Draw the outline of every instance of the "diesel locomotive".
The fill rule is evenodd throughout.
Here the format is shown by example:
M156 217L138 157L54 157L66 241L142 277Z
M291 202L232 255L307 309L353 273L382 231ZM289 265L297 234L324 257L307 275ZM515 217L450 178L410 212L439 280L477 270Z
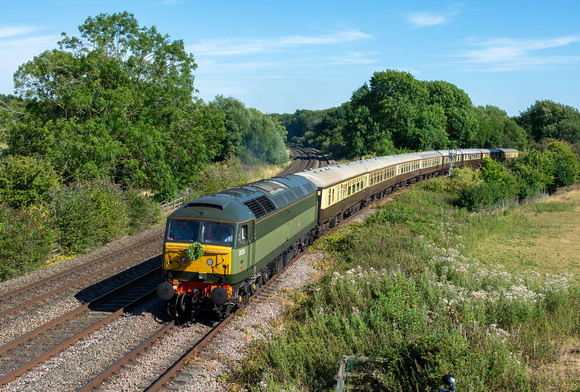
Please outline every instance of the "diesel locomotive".
M258 181L192 200L173 212L167 219L163 250L163 276L165 281L158 286L157 293L162 300L167 301L169 313L177 317L194 320L200 311L208 310L220 317L225 317L238 307L248 302L250 296L272 276L278 273L317 238L361 208L399 189L421 180L449 173L450 167L469 166L478 167L485 157L501 160L518 157L518 151L514 149L465 149L461 150L444 150L394 155L362 160Z

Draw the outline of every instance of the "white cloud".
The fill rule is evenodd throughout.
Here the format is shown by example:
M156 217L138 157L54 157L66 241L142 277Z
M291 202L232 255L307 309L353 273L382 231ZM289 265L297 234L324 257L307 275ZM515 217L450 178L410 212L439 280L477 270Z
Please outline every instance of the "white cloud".
M416 28L423 27L427 27L439 25L445 25L448 21L452 15L450 14L439 13L429 12L425 12L415 13L408 15L407 20Z
M6 27L0 27L0 39L4 38L13 37L29 34L30 33L38 30L38 28L30 26L10 26Z
M339 44L372 38L370 35L354 30L349 30L326 35L318 36L304 36L300 35L281 37L268 39L258 38L250 38L246 39L234 38L223 38L211 40L204 40L199 44L188 46L187 50L191 51L196 55L242 55L255 53L274 52L284 48L311 45L326 45Z
M570 63L580 61L580 56L542 55L541 51L549 49L558 48L570 45L580 41L580 35L572 35L569 36L541 39L521 39L501 38L489 40L479 43L474 44L476 49L466 51L457 56L464 58L464 63L484 66L488 71L495 71L516 70L541 66Z
M370 51L368 52L346 52L343 56L339 57L335 56L328 58L335 64L367 64L376 63L376 60L372 57L376 57L380 52Z

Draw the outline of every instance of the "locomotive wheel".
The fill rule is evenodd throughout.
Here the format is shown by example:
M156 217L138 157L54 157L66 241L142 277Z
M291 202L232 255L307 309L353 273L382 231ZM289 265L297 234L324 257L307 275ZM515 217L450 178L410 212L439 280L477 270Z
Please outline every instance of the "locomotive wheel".
M234 304L228 303L221 305L216 305L215 308L215 312L221 320L222 319L227 318L231 313L234 308Z
M238 293L238 300L239 304L241 304L245 305L249 303L249 300L251 293L250 283L245 283L239 288Z

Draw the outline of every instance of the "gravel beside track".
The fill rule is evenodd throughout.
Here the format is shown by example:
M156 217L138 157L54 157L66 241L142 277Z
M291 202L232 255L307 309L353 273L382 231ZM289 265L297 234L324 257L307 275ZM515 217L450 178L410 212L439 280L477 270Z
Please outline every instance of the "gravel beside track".
M160 258L153 257L146 262L136 261L131 268L124 271L112 271L107 276L103 276L83 287L75 287L49 299L43 303L24 309L18 313L0 320L0 345L4 344L27 332L68 312L85 302L89 302L94 299L118 286L120 282L125 282L139 275L141 271L157 266L160 262ZM55 265L45 267L30 274L0 283L0 292L7 292L29 284L39 280L43 277L50 276L97 258L104 255L112 255L131 244L136 244L151 235L158 233L161 242L164 226L161 225L152 229L135 235L122 238L104 247L84 255L63 262Z

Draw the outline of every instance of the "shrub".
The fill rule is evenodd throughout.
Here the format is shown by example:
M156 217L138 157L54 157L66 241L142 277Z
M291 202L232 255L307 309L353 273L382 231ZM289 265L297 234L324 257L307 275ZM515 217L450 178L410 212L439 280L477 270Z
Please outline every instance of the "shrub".
M230 188L244 184L247 182L247 178L241 168L239 160L235 157L231 157L224 161L215 163L208 166L200 173L199 180L193 183L192 187L196 196L202 196L218 192Z
M158 223L161 218L161 210L158 204L146 196L141 194L138 190L126 190L123 196L127 206L127 211L129 222L129 232L134 233L148 228Z
M60 177L48 162L29 157L14 156L9 158L6 162L0 165L0 200L3 200L14 208L18 208L31 205L45 199L49 190L60 185Z
M21 211L15 210L4 204L0 204L0 281L6 280L29 272L35 269L45 261L49 255L53 246L53 233L45 222L42 222L42 218L31 211Z
M554 179L554 186L559 187L570 185L575 183L580 172L580 166L577 158L571 150L568 144L564 142L553 140L548 143L547 147L548 153L551 157Z
M122 191L119 186L102 180L91 180L73 183L60 189L51 191L49 207L53 224L54 224L58 234L58 243L65 253L76 253L83 252L95 246L107 243L118 236L126 233L129 220Z

